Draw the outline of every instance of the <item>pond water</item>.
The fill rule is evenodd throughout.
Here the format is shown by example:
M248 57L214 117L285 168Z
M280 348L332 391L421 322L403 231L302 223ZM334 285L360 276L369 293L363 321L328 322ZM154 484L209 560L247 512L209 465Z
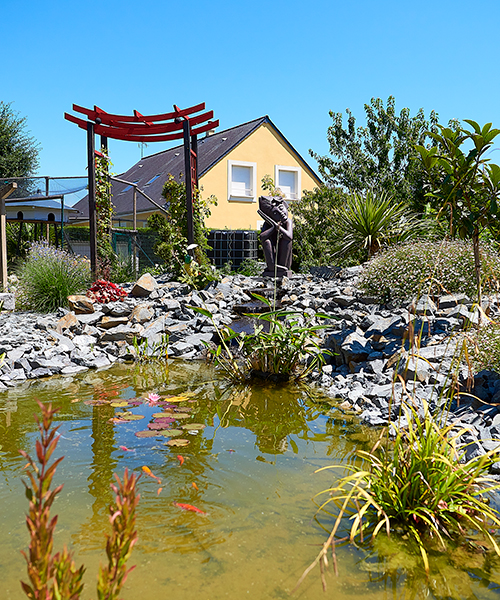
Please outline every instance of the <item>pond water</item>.
M27 548L28 536L24 521L27 507L21 473L26 461L17 453L20 448L33 454L37 432L33 417L38 399L61 407L56 419L61 437L56 455L65 455L54 481L65 486L55 503L53 512L59 515L55 548L68 544L75 550L77 563L87 565L85 599L95 598L95 580L99 562L104 559L104 532L108 530L107 507L112 498L109 485L115 472L121 475L126 467L139 474L146 465L162 482L143 475L139 482L140 501L137 522L139 537L130 565L137 565L126 582L122 600L251 598L255 600L288 598L304 569L313 561L327 535L315 517L315 507L310 498L335 482L333 470L314 474L315 469L336 463L353 464L355 448L369 449L375 433L360 426L354 418L342 414L325 398L308 388L295 386L239 388L218 380L214 370L201 363L172 362L167 365L117 365L109 369L72 378L51 378L0 394L0 600L24 599L19 582L27 570L19 550ZM375 552L348 547L338 548L339 577L329 576L327 594L323 593L318 571L313 571L292 597L306 600L323 598L350 599L362 595L367 598L491 598L499 596L500 562L479 552L440 554L432 558L430 581L425 578L418 559L393 542L381 541ZM177 435L159 434L152 437L137 437L135 432L147 430L160 408L140 402L128 403L152 393L183 398L169 402L176 407L170 427L177 429ZM126 410L144 418L122 422L109 421ZM184 447L172 447L165 443L180 437L190 442ZM182 510L173 503L188 503L206 514ZM127 399L126 406L111 406Z

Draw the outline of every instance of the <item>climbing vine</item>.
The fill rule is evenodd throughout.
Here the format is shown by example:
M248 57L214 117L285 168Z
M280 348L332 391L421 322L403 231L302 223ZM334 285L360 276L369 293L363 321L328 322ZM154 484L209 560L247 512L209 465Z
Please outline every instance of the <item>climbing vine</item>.
M96 229L98 270L101 276L108 276L110 268L116 258L112 248L111 239L112 216L115 208L112 202L111 183L110 174L109 170L112 165L109 158L103 148L100 152L96 152L95 157L96 193Z

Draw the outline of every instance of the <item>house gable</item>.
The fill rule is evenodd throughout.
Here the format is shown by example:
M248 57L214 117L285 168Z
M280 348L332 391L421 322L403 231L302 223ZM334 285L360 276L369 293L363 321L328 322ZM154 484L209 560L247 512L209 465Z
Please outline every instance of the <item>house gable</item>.
M303 189L311 190L321 184L321 180L267 118L251 134L246 137L200 178L200 184L203 188L205 197L211 193L218 199L218 206L212 209L212 214L205 224L210 228L221 229L259 229L261 224L261 219L257 212L259 196L269 194L262 188L261 181L267 174L276 180L276 167L289 168L290 172L296 171L300 174L298 196L300 196ZM247 197L232 195L230 183L231 178L230 169L239 165L247 167L256 184Z

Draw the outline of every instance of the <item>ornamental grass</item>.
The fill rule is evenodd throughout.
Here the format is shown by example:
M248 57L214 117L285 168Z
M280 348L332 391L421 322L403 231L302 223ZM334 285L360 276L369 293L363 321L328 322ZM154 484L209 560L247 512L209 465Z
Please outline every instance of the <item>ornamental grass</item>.
M467 429L459 429L454 425L444 425L444 412L437 418L430 414L428 405L424 400L422 412L407 403L401 407L408 424L408 428L398 430L392 443L385 429L370 452L357 451L362 463L359 468L351 465L333 465L316 470L341 469L348 472L332 486L317 494L315 498L319 513L328 515L334 522L329 536L315 560L302 575L297 587L316 565L320 566L322 581L325 588L325 568L328 563L327 554L332 551L334 567L337 571L335 544L341 542L361 543L374 541L381 532L389 537L395 532L418 547L427 575L429 571L429 551L435 549L445 551L449 542L460 546L475 545L478 535L500 557L500 549L493 534L500 526L500 513L489 504L488 494L500 488L499 484L487 475L489 467L498 459L497 449L467 460L467 448L458 444L459 438Z
M91 281L91 273L89 264L87 260L51 246L44 242L33 242L31 246L26 259L19 268L18 276L20 284L18 291L18 303L22 308L39 312L50 312L68 305L67 296L85 292Z

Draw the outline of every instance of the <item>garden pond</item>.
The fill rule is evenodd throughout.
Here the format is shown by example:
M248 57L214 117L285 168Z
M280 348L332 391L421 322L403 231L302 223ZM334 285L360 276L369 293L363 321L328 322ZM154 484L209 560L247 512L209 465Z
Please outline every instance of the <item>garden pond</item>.
M26 578L26 566L20 551L29 545L25 519L28 505L22 482L25 460L18 453L19 448L33 454L38 431L32 415L39 410L35 400L61 407L56 419L61 437L56 454L65 456L54 481L65 484L53 507L59 517L54 549L69 544L76 552L76 564L86 564L84 599L94 598L98 563L104 560L104 532L109 530L107 508L112 498L110 487L114 471L121 476L125 468L142 475L138 485L140 496L137 518L138 540L129 565L136 565L125 585L123 600L145 600L198 598L202 600L288 598L305 568L314 560L334 520L315 519L314 494L331 486L342 470L313 471L331 464L356 464L355 449L369 449L377 433L360 425L355 417L343 414L330 399L309 387L260 385L251 388L237 387L220 380L213 369L202 363L173 361L165 364L132 365L118 364L106 370L68 378L51 378L0 393L0 599L17 600L24 598L19 581ZM382 539L374 550L347 546L336 549L340 576L327 576L328 592L323 593L318 569L314 570L292 596L304 600L334 597L339 600L363 596L368 599L404 598L497 598L500 591L500 561L480 551L431 555L431 577L427 580L417 555L407 553L399 543ZM150 394L158 394L167 401L146 401ZM172 414L161 422L155 415L166 410ZM194 506L201 512L183 509L179 504Z

